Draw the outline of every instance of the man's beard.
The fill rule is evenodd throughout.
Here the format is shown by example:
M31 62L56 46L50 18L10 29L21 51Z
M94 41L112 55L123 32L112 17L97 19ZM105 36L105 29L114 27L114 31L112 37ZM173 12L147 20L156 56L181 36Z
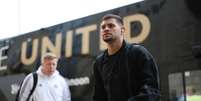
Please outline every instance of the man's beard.
M107 43L109 43L113 41L113 38L111 37L107 37L109 38L103 38L103 41Z
M110 34L106 35L105 34L102 38L104 42L109 43L113 41L114 40L112 35Z

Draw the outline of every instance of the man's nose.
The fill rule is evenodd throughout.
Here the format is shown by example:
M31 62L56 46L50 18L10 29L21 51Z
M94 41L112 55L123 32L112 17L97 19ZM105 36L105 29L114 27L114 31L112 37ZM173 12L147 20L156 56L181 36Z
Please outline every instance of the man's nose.
M109 27L105 27L103 31L106 32L107 32L111 29Z
M54 65L50 65L50 69L53 70L54 69Z

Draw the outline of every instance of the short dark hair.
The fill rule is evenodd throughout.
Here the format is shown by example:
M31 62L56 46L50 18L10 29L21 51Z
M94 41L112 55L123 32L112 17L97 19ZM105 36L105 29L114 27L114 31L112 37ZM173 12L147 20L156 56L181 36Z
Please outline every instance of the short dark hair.
M106 20L112 18L116 19L118 23L122 24L123 26L123 20L121 16L113 14L107 14L103 16L102 19L102 20Z

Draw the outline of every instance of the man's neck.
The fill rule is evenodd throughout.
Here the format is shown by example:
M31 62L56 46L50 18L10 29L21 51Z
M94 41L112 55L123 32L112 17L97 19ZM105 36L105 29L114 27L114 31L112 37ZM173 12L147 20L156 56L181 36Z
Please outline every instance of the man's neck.
M115 54L122 46L123 44L123 40L118 40L116 41L111 43L107 45L108 47L108 54L111 55Z

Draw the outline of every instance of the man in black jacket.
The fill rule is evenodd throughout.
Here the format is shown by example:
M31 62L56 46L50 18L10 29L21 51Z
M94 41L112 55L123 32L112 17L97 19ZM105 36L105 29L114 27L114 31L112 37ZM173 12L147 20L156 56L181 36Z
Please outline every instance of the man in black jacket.
M107 46L107 50L104 51L103 54L99 55L96 60L94 65L95 87L94 95L93 97L94 101L159 101L160 97L159 84L159 79L157 66L151 54L143 47L139 45L129 44L125 42L124 37L125 28L123 25L123 21L120 16L111 14L106 14L102 19L100 26L100 31L102 39L106 42Z

